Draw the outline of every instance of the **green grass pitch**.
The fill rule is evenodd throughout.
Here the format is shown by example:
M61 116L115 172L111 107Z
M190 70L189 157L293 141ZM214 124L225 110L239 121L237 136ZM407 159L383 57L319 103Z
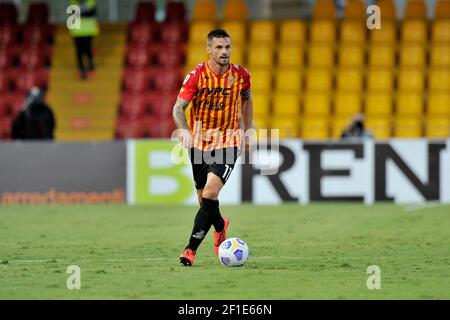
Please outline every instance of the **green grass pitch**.
M223 214L230 218L229 237L239 237L247 242L251 250L249 261L242 268L227 268L222 266L213 252L211 230L199 249L194 266L189 268L179 265L178 258L187 241L196 211L196 207L167 205L135 207L109 205L101 206L0 206L0 299L432 299L450 299L450 206L437 206L413 207L382 204L371 206L332 203L327 204L264 206L246 205L222 207ZM67 267L75 264L81 268L81 290L66 289ZM378 265L381 271L381 289L372 291L367 288L367 268L371 265Z

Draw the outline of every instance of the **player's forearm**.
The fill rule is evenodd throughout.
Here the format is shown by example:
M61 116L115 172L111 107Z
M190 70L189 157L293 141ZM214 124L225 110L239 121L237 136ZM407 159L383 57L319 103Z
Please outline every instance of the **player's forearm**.
M252 128L253 114L253 102L251 94L248 98L243 98L242 101L242 111L243 125L243 129L246 130Z
M189 130L189 127L186 119L185 112L185 111L189 104L189 102L181 98L177 98L177 100L174 106L173 111L173 118L176 124L179 129L185 129Z

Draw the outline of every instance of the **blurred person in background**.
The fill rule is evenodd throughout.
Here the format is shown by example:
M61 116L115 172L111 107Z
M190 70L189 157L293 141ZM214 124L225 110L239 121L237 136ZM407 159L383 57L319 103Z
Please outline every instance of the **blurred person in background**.
M364 119L364 115L360 113L359 113L354 116L353 117L349 125L346 127L341 135L341 139L364 138L373 138L373 134L368 130L365 128Z
M44 102L44 93L41 89L34 87L28 92L27 99L24 104L22 111L17 116L14 120L12 126L12 139L32 139L53 140L54 136L55 122L54 114L48 105Z
M96 17L96 0L72 0L70 4L79 6L81 11L81 21L79 30L75 28L70 30L72 36L74 37L79 73L81 79L85 80L93 77L95 68L93 60L93 51L92 47L93 38L99 34L99 29ZM83 60L85 56L87 59L87 67Z

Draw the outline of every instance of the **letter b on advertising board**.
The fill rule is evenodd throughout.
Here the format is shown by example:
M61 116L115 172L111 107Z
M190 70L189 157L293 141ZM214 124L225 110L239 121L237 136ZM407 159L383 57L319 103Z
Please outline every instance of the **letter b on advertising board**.
M128 186L128 203L135 204L164 203L182 203L191 197L194 190L193 185L193 181L191 177L190 167L184 160L182 164L173 162L171 158L171 153L175 143L168 141L130 141L127 146Z

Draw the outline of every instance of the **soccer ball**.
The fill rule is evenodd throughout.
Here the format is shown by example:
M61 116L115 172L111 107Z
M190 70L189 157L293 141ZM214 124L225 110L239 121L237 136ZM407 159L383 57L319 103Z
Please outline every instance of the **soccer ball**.
M219 254L218 254L220 261L224 266L231 267L236 267L241 266L247 261L249 253L249 249L246 243L242 240L238 238L229 238L222 242L219 248Z

